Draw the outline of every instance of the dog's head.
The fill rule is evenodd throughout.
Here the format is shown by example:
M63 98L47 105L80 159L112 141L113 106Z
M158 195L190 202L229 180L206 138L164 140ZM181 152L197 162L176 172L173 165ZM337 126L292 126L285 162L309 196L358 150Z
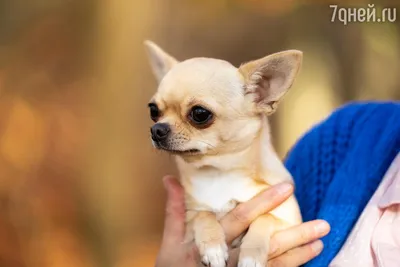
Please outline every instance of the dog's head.
M152 42L145 41L153 71L159 83L158 90L149 103L150 115L155 124L151 128L152 144L156 147L184 157L231 153L242 150L250 145L260 132L263 116L271 114L276 110L278 103L291 86L300 67L302 60L302 52L295 50L290 50L270 55L265 57L242 65L238 68L223 60L207 58L194 58L179 62Z

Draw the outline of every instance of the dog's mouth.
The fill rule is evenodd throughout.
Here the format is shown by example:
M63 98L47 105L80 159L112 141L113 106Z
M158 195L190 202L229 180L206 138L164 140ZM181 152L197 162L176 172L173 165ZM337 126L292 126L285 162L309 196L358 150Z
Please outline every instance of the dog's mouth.
M179 155L195 155L200 153L200 150L196 149L178 150L169 148L159 143L155 143L156 148L162 150L166 151L172 154Z
M161 148L162 149L169 152L170 153L180 155L184 154L187 155L192 155L200 153L200 150L196 149L180 150L175 150L171 149Z

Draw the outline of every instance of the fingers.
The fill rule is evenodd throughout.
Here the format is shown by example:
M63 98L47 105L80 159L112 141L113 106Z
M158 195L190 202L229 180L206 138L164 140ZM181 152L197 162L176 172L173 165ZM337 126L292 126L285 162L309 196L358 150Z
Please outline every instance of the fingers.
M163 178L164 185L167 191L166 215L165 220L164 230L163 237L163 245L173 245L180 244L183 240L185 228L185 215L184 196L183 189L179 183L173 176L167 176Z
M315 220L298 225L278 232L273 235L270 242L270 253L269 257L270 259L278 256L290 250L303 245L314 241L321 238L329 233L330 229L329 225L326 221L322 220Z
M313 242L306 245L300 246L288 251L280 256L275 258L268 261L267 267L295 267L300 266L306 263L314 258L320 254L323 248L323 244L321 240L317 240ZM235 248L237 249L232 249L229 253L229 259L227 267L233 267L237 266L239 255L239 249Z
M244 231L248 228L249 224L257 217L272 210L278 206L286 200L293 192L293 186L289 183L281 183L270 188L264 191L252 199L245 203L240 204L233 210L222 218L220 222L225 232L227 243L229 244Z
M320 254L323 248L323 244L321 240L318 240L303 246L298 247L288 251L280 256L273 259L268 262L267 267L295 267L300 266L306 263Z

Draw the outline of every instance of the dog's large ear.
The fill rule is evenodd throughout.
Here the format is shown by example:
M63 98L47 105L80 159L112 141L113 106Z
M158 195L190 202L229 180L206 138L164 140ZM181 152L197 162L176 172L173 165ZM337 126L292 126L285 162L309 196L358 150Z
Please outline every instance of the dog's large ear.
M243 77L245 82L245 93L247 98L251 101L257 112L264 113L268 115L273 113L276 109L278 103L292 85L302 63L302 52L297 50L289 50L270 55L260 59L244 64L239 67L239 71Z
M175 58L171 56L154 43L148 40L147 39L144 43L144 44L148 53L149 58L152 69L154 74L159 82L160 82L165 75L174 65L178 63L178 62Z

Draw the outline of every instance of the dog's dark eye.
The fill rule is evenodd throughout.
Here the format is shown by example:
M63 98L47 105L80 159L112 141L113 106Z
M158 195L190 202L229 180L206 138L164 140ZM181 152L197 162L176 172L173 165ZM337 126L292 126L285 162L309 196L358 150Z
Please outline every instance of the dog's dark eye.
M208 110L200 106L194 106L191 111L189 115L189 117L193 123L197 124L198 125L202 125L206 124L212 120L213 114Z
M150 109L150 116L153 121L157 121L160 115L160 112L156 104L152 103L151 103L148 105Z

